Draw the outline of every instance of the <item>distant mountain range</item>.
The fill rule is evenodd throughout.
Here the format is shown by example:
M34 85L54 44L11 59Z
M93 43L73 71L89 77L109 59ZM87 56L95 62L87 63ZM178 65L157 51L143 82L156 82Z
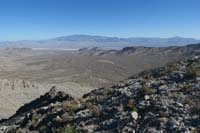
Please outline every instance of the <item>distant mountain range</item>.
M120 48L132 46L141 46L156 47L175 46L180 46L190 44L200 43L200 40L199 40L192 38L175 37L169 38L155 38L135 37L127 38L109 37L101 36L81 35L70 35L72 36L68 36L58 37L53 39L39 40L30 40L16 41L12 41L0 42L0 47L17 47L36 48L64 48L68 49L72 48L74 49L88 47L93 47L112 48Z

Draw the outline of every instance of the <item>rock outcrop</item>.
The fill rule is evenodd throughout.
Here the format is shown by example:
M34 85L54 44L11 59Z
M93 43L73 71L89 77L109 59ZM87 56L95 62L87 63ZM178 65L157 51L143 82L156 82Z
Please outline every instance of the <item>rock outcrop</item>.
M197 56L188 60L180 61L176 63L170 64L165 67L145 71L128 79L110 87L97 89L85 95L80 99L75 99L68 95L61 92L57 92L52 89L51 91L43 96L19 109L18 113L9 119L1 122L0 125L0 130L4 132L29 132L33 131L38 132L92 132L132 132L162 133L169 132L181 132L185 133L192 132L196 133L200 131L200 77L200 58ZM32 103L37 103L36 105Z

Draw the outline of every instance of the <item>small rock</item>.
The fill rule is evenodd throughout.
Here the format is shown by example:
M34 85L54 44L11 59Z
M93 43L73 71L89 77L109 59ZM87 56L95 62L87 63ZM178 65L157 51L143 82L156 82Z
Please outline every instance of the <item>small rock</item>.
M145 130L147 133L161 133L155 129L157 128L150 127Z
M131 114L133 119L136 120L138 119L138 113L135 111L134 110Z
M183 107L183 104L179 103L180 102L176 102L177 106L181 108Z
M167 124L168 120L168 118L164 117L160 118L159 117L159 121L165 124Z
M79 117L84 118L92 116L92 112L88 109L86 109L81 111L80 111L76 113L76 116Z
M150 96L149 95L145 95L144 98L145 100L149 100L150 98Z

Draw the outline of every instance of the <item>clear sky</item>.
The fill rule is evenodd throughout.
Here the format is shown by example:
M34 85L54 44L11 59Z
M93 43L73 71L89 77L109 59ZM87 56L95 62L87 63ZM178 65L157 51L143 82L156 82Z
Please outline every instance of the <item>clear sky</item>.
M0 40L11 40L34 39L50 38L60 36L75 34L104 35L102 36L134 37L167 37L178 36L200 38L200 0L0 0Z

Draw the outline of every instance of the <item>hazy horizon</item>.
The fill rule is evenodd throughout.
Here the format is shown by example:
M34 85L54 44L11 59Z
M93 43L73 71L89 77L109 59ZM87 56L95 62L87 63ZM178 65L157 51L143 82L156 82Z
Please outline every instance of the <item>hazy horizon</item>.
M163 39L178 38L186 38L191 39L200 40L200 38L191 37L179 36L171 36L167 37L151 36L130 36L126 37L116 36L108 36L104 35L92 34L67 34L69 35L64 35L51 37L45 38L44 37L32 39L23 39L11 40L13 39L9 40L1 40L0 38L0 42L8 42L23 41L35 41L55 39L61 37L77 36L89 36L94 37L96 36L101 37L116 38L128 39L131 38L149 38L153 39L153 38L157 39L155 38Z

